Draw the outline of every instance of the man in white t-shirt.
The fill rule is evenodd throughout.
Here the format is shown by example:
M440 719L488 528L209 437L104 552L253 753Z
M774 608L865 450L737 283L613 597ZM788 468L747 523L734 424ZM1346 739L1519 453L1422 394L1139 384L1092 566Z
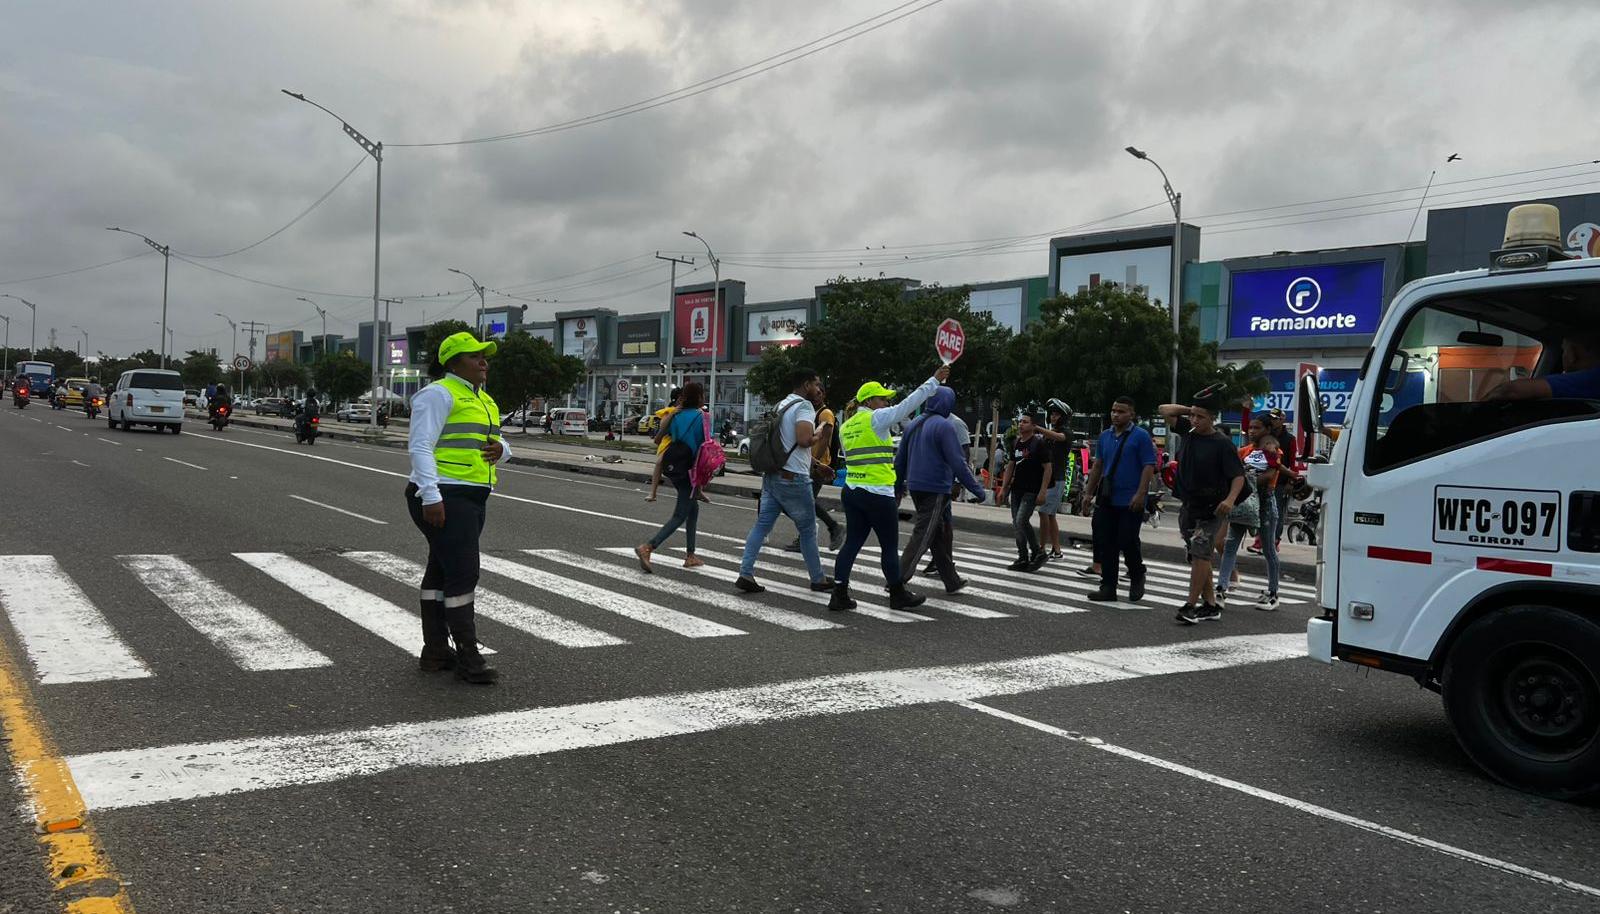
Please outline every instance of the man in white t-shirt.
M777 405L779 441L787 456L782 469L764 476L757 520L747 537L736 587L744 593L760 593L766 589L753 578L755 562L762 546L781 514L789 516L797 526L800 538L800 550L806 563L813 591L826 592L833 588L834 581L823 574L816 538L815 504L811 484L812 446L814 442L816 413L813 401L820 399L820 378L814 370L798 369L791 375L792 393Z

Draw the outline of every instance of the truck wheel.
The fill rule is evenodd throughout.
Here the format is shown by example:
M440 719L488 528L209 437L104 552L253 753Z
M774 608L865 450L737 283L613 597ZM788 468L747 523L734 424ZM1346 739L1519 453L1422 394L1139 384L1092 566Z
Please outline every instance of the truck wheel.
M1497 609L1472 624L1453 645L1442 672L1442 691L1445 710L1461 746L1473 761L1497 779L1513 787L1556 799L1576 801L1600 798L1600 622L1580 614L1551 606L1523 605Z

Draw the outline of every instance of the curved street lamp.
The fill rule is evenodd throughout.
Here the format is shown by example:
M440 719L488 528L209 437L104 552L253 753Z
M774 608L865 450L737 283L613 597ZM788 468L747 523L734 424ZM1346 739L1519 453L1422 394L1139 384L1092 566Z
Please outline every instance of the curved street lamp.
M116 227L108 227L107 230L131 235L141 238L144 242L164 257L162 307L162 317L160 323L162 330L162 336L157 346L162 348L160 366L165 369L168 356L168 352L165 346L167 339L168 282L170 271L170 246L161 244L140 233Z
M37 305L19 296L8 293L0 293L0 297L7 297L19 301L29 308L32 313L29 350L30 360L36 358L35 346L37 323ZM9 330L9 320L6 326Z
M1148 162L1157 168L1163 180L1164 191L1174 212L1174 224L1169 299L1174 335L1171 372L1171 402L1178 403L1178 373L1181 330L1180 308L1182 253L1181 194L1175 191L1162 167L1145 152L1130 145L1124 150L1136 158Z
M705 247L714 273L713 307L711 317L711 350L708 401L708 411L714 425L716 421L716 391L717 383L716 374L718 345L720 340L719 333L720 299L721 288L720 283L720 261L716 256L708 242L694 231L684 231L683 235L700 240Z

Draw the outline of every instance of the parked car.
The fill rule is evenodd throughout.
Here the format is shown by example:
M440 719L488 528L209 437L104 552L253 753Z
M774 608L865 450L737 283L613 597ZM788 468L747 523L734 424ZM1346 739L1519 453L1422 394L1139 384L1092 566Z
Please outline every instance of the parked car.
M500 423L502 427L516 427L526 429L532 427L543 428L545 423L546 415L543 411L528 411L519 409L502 414Z
M194 407L198 408L201 392L196 389L184 389L182 401L182 405L186 407Z
M136 424L145 424L177 433L181 432L184 415L182 380L178 371L151 369L132 369L122 374L108 399L107 410L108 427L129 430Z
M335 415L336 420L341 422L370 423L372 416L371 408L364 406L348 406L337 411Z
M251 406L258 416L269 416L292 417L296 411L294 403L286 398L278 397L265 397L256 399Z

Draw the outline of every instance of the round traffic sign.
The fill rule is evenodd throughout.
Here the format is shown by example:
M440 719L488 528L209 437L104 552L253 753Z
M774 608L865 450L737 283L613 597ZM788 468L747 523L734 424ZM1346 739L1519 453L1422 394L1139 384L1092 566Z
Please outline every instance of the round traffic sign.
M616 393L619 398L627 397L630 391L630 383L628 379L624 378L619 378L615 384Z
M964 331L959 322L951 318L943 321L937 329L935 343L937 353L944 364L948 365L955 361L963 353L965 345L965 338Z
M232 364L233 368L238 371L244 371L248 370L252 367L252 363L248 356L238 355L233 359Z

